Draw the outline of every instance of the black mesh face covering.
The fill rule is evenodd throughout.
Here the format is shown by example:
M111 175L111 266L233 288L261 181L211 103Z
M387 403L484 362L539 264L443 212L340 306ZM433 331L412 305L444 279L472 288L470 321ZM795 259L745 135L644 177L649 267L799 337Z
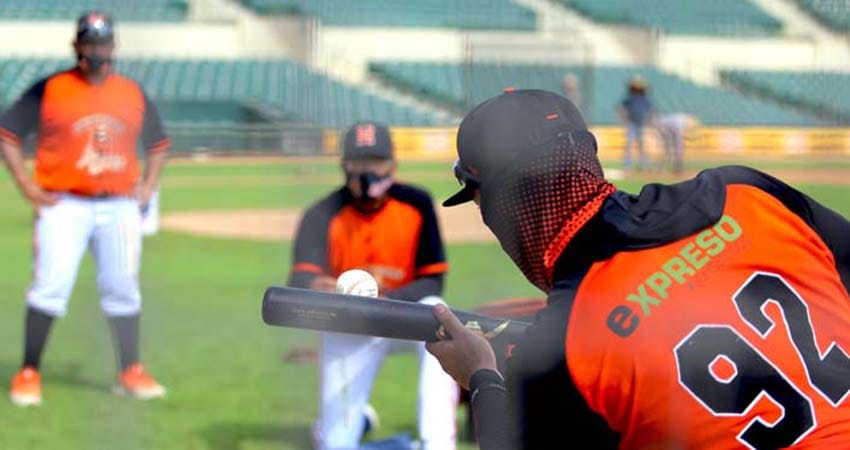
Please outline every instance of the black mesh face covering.
M603 200L616 189L604 179L603 171L596 155L596 142L592 134L586 131L564 132L541 151L520 155L515 164L481 181L481 209L484 221L498 239L502 247L532 284L546 292L551 290L554 263L575 233L599 210Z

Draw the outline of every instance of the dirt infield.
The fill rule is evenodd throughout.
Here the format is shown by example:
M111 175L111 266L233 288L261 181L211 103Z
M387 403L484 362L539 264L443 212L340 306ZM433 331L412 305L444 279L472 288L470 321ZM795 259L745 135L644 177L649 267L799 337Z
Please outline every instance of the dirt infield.
M762 171L771 175L791 185L805 184L846 186L850 185L850 172L846 169L762 169ZM652 178L654 182L668 183L677 181L695 176L699 172L695 171L691 171L680 176L676 176L668 174L650 174L638 178ZM618 180L623 178L609 177L609 179ZM626 174L625 178L630 177Z
M270 210L255 209L234 210L198 211L165 214L161 219L163 229L203 236L264 241L278 241L291 240L302 211L293 209ZM254 186L295 185L309 182L326 184L338 181L339 176L335 174L304 173L298 174L252 176L248 175L218 176L179 176L167 178L163 183L163 187L220 186ZM448 242L493 242L494 238L487 228L482 224L478 210L473 204L452 208L438 208L437 212L444 237ZM791 184L809 184L850 186L850 172L846 168L826 169L805 169L777 168L765 171ZM676 182L697 174L694 170L680 176L647 173L639 174L627 174L615 169L606 169L607 177L614 181L633 177L642 181L649 180L664 183ZM407 172L411 178L432 180L444 176L436 172ZM254 157L243 162L258 162ZM275 158L269 158L270 162L277 162Z
M302 211L293 209L271 210L249 210L196 211L164 214L161 219L161 227L166 230L182 232L200 236L262 241L278 241L291 240L297 227ZM450 208L438 208L437 212L444 239L449 242L491 242L495 239L481 221L478 210L473 204Z
M850 172L845 169L821 169L803 170L797 169L793 170L789 169L777 169L773 170L766 170L766 172L790 184L821 184L844 186L850 185Z
M340 181L340 175L325 173L296 173L298 174L264 175L229 175L207 176L171 176L161 182L164 188L232 186L294 186L306 184L326 184L331 185ZM850 184L850 172L846 169L767 169L766 172L791 184L815 184L820 185L827 184L845 186ZM696 175L697 171L691 171L684 174L675 176L667 173L654 173L628 174L618 169L605 169L606 177L613 182L632 178L640 180L666 183L679 181ZM418 182L444 180L447 175L431 171L409 171L402 174L401 181L413 179Z
M335 185L341 183L342 175L335 173L295 173L291 174L239 175L197 176L192 175L170 176L162 181L161 185L166 188L173 187L239 186L291 186L307 184ZM414 179L418 182L429 181L452 180L452 178L447 178L447 174L431 171L407 171L399 177L400 181L405 182L409 179Z

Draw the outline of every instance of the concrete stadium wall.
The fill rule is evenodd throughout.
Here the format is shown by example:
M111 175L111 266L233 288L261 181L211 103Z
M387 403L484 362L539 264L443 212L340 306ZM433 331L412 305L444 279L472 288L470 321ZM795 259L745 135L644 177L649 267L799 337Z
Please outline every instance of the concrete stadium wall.
M283 56L307 64L312 62L316 22L304 18L283 16L279 17L263 18L250 13L239 16L237 25L240 56Z
M270 19L260 18L251 14L240 14L227 21L210 22L154 23L127 22L117 24L118 56L138 57L222 58L257 57L287 57L306 62L311 54L310 23L301 18L285 17ZM72 21L0 21L0 55L8 57L17 56L34 57L72 57L71 44L74 30Z
M497 32L457 30L432 28L318 27L314 64L324 70L354 82L362 81L366 77L369 62L382 60L409 61L460 62L471 56L480 61L495 61L587 63L591 61L607 64L645 64L650 62L655 48L645 31L627 27L610 26L606 27L589 26L580 29L578 35L575 28L560 28L548 27L532 32ZM569 40L563 36L572 36Z
M235 26L227 24L194 24L190 25L165 23L127 23L118 25L116 37L120 56L146 56L161 55L195 57L237 57L243 49L239 44L239 36ZM0 23L0 54L7 56L35 56L68 57L72 56L71 43L73 39L73 24L69 22L53 22L7 21Z
M538 16L538 24L542 35L550 39L562 42L574 42L579 41L590 47L595 61L601 64L636 65L653 63L655 49L655 38L653 32L644 28L621 25L596 23L565 7L558 2L547 0L514 0L518 3L535 10Z
M331 73L351 81L360 81L366 77L368 62L379 60L418 61L460 61L464 59L466 44L469 39L484 40L495 42L511 41L513 39L534 37L534 32L503 32L499 33L473 32L469 33L458 30L429 28L321 27L318 33L314 64Z
M657 63L660 68L709 84L717 84L717 70L728 68L780 70L850 70L850 61L845 54L846 49L839 47L829 47L811 39L799 38L747 39L666 36L659 39Z

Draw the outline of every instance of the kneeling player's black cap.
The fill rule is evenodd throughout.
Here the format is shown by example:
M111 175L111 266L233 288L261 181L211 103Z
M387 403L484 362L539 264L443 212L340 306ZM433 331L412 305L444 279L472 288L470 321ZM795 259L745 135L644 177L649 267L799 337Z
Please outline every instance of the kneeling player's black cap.
M379 123L366 121L357 123L350 127L345 134L343 142L342 155L344 161L363 159L393 159L393 147L390 135L389 130L385 125Z
M76 31L76 38L77 42L108 43L113 42L114 38L114 24L112 19L107 14L97 11L90 11L78 17Z
M517 90L507 89L503 94L490 98L477 106L465 116L459 127L457 139L458 158L454 167L455 176L463 186L461 190L444 201L442 206L452 206L470 201L474 198L475 190L485 178L489 182L497 183L499 174L506 170L516 169L518 165L548 148L546 144L563 135L576 131L587 131L586 123L577 109L568 99L553 92L542 90Z

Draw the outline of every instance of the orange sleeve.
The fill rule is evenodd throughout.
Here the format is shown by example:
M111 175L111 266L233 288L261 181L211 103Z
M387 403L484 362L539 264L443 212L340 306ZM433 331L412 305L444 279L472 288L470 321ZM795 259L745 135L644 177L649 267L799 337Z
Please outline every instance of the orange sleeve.
M14 133L10 131L5 128L0 128L0 140L13 144L18 145L20 142L20 138Z
M418 267L415 274L418 277L446 273L448 270L448 263L444 262L440 262L436 263L430 264L424 266Z
M148 153L157 153L165 151L171 147L172 142L170 138L167 137L155 143L152 146L147 148Z
M316 264L308 263L297 263L292 267L292 271L299 272L306 272L315 274L319 275L324 273L322 267Z

